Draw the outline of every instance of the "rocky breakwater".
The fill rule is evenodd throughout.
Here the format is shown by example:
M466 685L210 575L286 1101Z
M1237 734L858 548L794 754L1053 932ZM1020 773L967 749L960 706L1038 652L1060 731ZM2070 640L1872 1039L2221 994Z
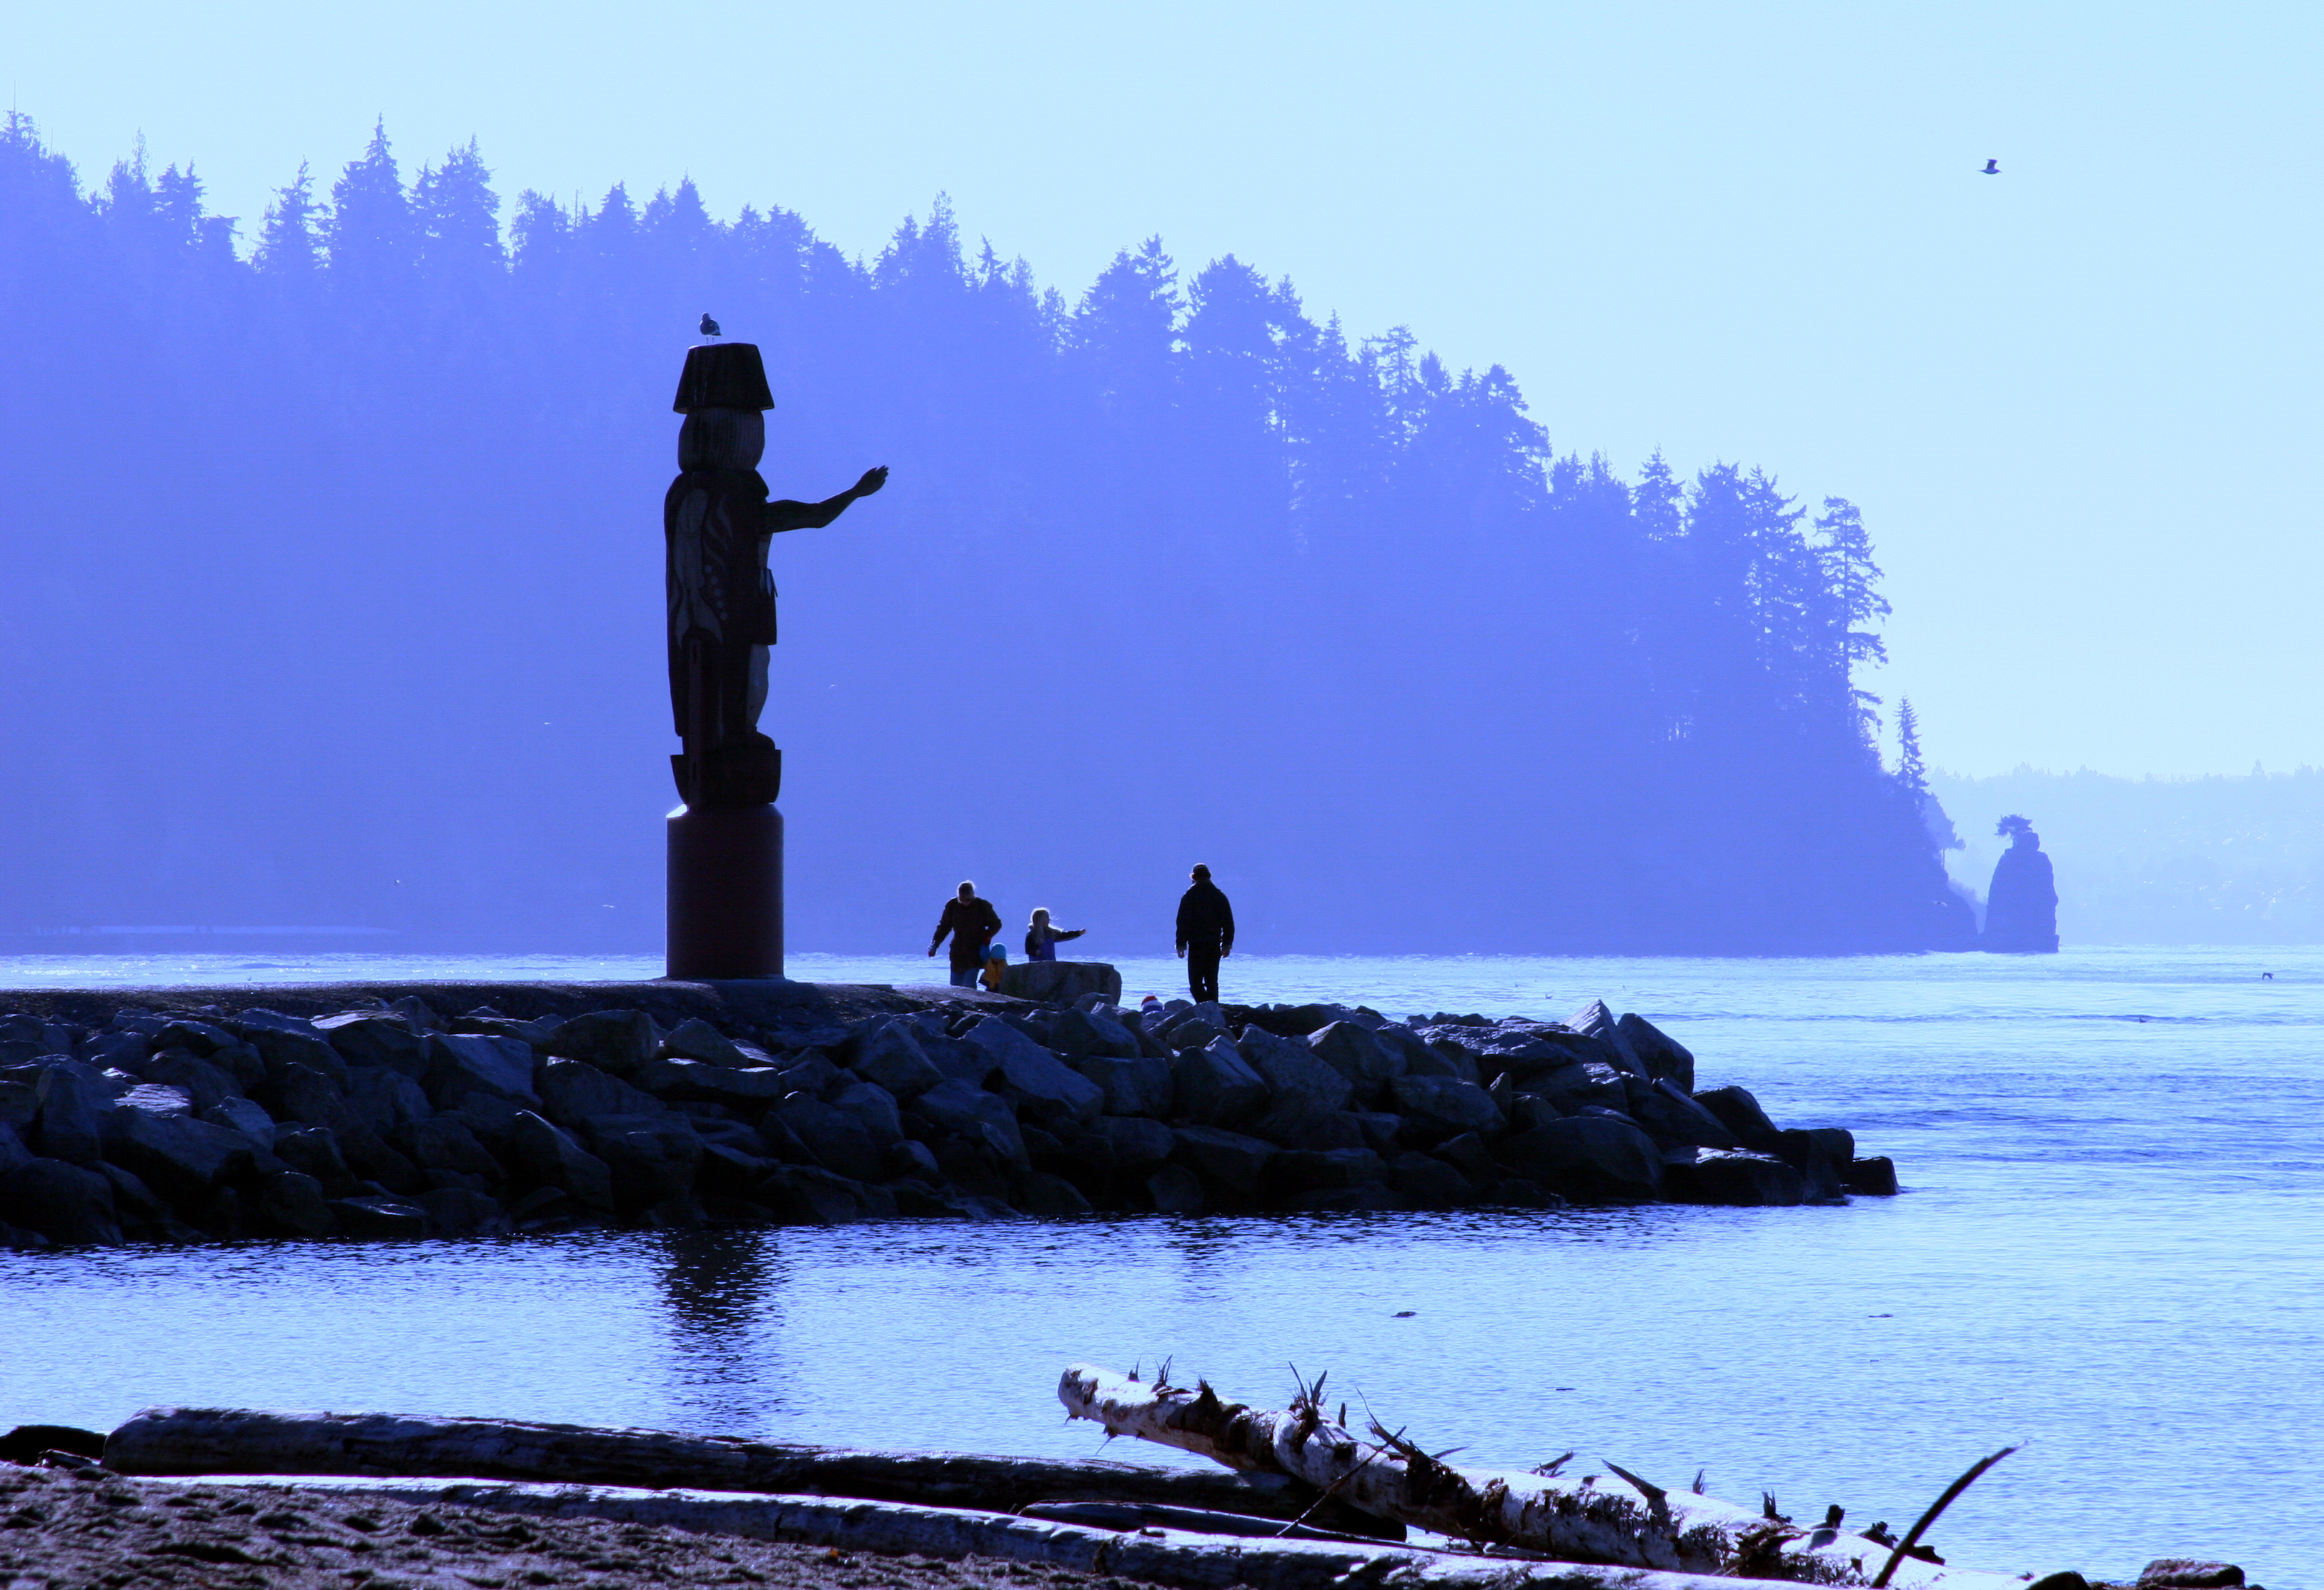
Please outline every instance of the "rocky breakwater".
M595 1008L516 1018L488 1005L447 1017L417 994L306 1016L270 1008L111 1009L102 1021L0 1015L0 1243L16 1247L275 1237L457 1236L607 1224L643 1225L1140 1213L1554 1207L1572 1200L1800 1205L1895 1189L1887 1160L1858 1158L1844 1130L1780 1131L1742 1087L1695 1088L1693 1057L1647 1021L1593 1004L1563 1023L1449 1015L1397 1023L1364 1008L1174 1003L1142 1014L1089 994L1074 1005L878 990L789 1026L681 1014L646 989L597 992Z

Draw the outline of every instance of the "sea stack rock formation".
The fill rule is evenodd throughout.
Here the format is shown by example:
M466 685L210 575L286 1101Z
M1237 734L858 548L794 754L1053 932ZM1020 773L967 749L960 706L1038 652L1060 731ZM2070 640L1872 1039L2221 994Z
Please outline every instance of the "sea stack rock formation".
M1996 833L2011 837L2012 846L1998 860L1990 886L1981 948L1994 953L2055 953L2059 948L2056 918L2057 897L2051 858L2041 850L2039 838L2025 818L2013 814L2001 819Z

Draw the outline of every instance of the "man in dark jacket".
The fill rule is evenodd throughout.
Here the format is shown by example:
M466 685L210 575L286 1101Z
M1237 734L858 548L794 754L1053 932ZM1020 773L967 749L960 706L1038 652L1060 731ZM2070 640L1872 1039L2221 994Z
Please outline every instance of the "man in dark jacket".
M1192 885L1183 895L1177 911L1176 932L1177 953L1187 961L1191 994L1196 1002L1217 1000L1219 961L1231 952L1235 927L1227 896L1212 883L1208 865L1197 864L1191 870Z
M963 882L954 899L946 901L927 955L933 957L948 934L951 938L949 982L955 987L975 987L991 940L1002 928L1001 919L991 903L978 897L973 882Z

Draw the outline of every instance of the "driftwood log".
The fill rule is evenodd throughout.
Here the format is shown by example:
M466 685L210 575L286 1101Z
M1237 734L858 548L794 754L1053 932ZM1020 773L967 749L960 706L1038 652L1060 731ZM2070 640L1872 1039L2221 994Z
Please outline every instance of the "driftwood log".
M139 1412L106 1438L103 1462L117 1473L146 1476L247 1474L501 1479L581 1484L825 1495L1011 1513L1040 1502L1102 1502L1147 1504L1291 1520L1376 1539L1402 1539L1404 1528L1346 1507L1286 1476L1169 1470L1107 1461L1065 1461L951 1453L898 1452L771 1443L652 1430L482 1419L155 1407Z
M1159 1529L1119 1532L1001 1513L817 1497L568 1486L358 1481L300 1483L251 1478L237 1483L294 1493L302 1488L374 1497L417 1505L449 1505L539 1518L594 1518L770 1541L797 1542L851 1550L953 1558L972 1555L1050 1566L1188 1590L1348 1590L1370 1586L1383 1590L1796 1590L1771 1582L1471 1556L1387 1543L1237 1539Z
M1328 1419L1317 1386L1304 1389L1288 1410L1266 1410L1223 1400L1205 1383L1191 1389L1137 1379L1087 1364L1065 1370L1057 1391L1070 1416L1097 1421L1108 1430L1196 1453L1239 1471L1288 1474L1360 1510L1463 1540L1526 1548L1561 1561L1807 1582L1862 1583L1889 1558L1890 1548L1833 1527L1805 1529L1702 1495L1668 1492L1604 1461L1563 1478L1556 1463L1532 1473L1454 1468L1375 1423L1367 1440ZM1911 1560L1898 1567L1892 1583L1915 1590L2023 1590L2023 1578Z

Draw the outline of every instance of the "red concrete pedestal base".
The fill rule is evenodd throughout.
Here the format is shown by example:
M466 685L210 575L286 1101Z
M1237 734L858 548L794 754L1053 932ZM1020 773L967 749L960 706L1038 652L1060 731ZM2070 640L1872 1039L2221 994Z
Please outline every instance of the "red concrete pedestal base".
M784 971L783 819L774 804L742 807L680 808L668 818L667 925L667 976L686 981L779 977Z

